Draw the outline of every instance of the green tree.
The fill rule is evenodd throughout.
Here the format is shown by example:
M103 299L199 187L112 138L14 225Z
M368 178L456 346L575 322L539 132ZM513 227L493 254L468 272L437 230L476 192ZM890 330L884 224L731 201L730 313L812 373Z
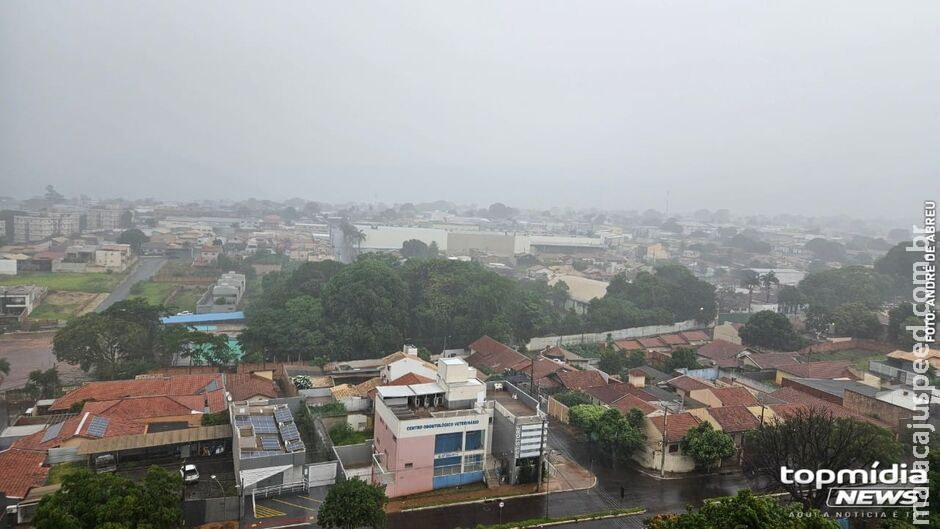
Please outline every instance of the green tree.
M916 252L909 251L905 249L913 243L909 240L898 243L894 246L883 256L874 262L874 270L890 278L895 295L910 296L913 286L912 277L913 265L922 259L923 255Z
M887 341L894 343L898 343L905 338L900 332L904 327L903 322L909 318L914 316L913 305L907 301L892 308L888 311L889 322L887 328Z
M569 409L569 421L571 425L590 436L596 429L598 423L606 410L606 408L602 406L594 404L581 404L573 406Z
M838 529L839 525L830 519L820 516L818 512L802 513L799 505L781 505L775 498L754 496L749 490L740 490L734 497L722 499L718 501L708 501L697 511L689 507L687 513L658 515L648 519L645 526L649 529Z
M798 287L810 306L821 306L831 309L849 303L861 303L872 309L878 308L889 296L891 285L891 279L879 273L873 269L860 266L848 266L837 269L827 270L809 274L799 283Z
M780 469L785 466L792 469L806 469L812 471L823 469L865 469L877 461L884 467L900 460L902 448L892 432L880 427L854 418L836 417L827 409L801 407L783 416L783 420L770 423L748 433L745 443L744 456L745 467L763 476L789 494L793 500L801 503L806 508L820 508L825 504L828 488L816 489L814 485L805 485L783 482Z
M729 434L714 429L709 421L704 421L687 432L680 442L680 446L685 454L689 455L700 466L709 471L717 465L724 459L733 455L736 451L733 438Z
M355 478L337 483L330 488L318 512L317 524L325 529L355 529L363 527L381 528L385 526L385 515L384 508L388 501L384 486L371 484Z
M11 366L8 359L0 357L0 387L4 381L6 376L8 376L11 370Z
M784 313L792 313L796 312L798 307L806 303L805 297L802 294L795 286L785 285L778 290L778 302Z
M815 305L808 308L805 315L805 322L806 328L814 332L818 335L824 335L828 334L830 326L832 322L832 313L824 306Z
M748 312L750 312L753 298L753 291L761 285L760 276L752 270L742 270L741 287L748 289Z
M776 276L775 272L772 270L760 276L760 280L761 284L765 291L765 302L769 302L771 289L775 286L779 285L779 280Z
M813 253L817 259L828 262L837 261L844 261L846 257L845 247L840 243L820 238L814 238L806 243L804 247Z
M836 308L832 313L832 319L835 329L835 333L839 336L848 336L859 338L875 339L881 335L881 325L876 314L861 303L850 303Z
M783 351L788 351L798 349L801 341L786 316L770 311L761 311L752 315L744 326L740 329L739 334L744 345L763 347Z
M62 391L62 387L57 368L53 367L46 370L37 369L30 372L24 389L33 399L43 399L56 398L60 396Z
M186 352L182 356L191 358L192 362L197 365L210 365L218 367L229 365L233 363L237 358L237 353L230 347L228 335L222 334L215 334L196 331L192 331L187 338L188 347Z
M553 395L553 398L564 405L570 408L578 405L591 404L591 398L587 395L579 391L565 391Z
M66 326L57 332L53 340L53 350L57 360L79 365L82 370L87 372L94 370L99 377L112 380L127 374L127 368L138 360L147 360L144 350L146 341L146 330L139 325L103 314L89 313L69 321Z
M625 359L624 355L621 351L608 347L601 353L598 365L599 369L609 374L615 375L620 373L624 367Z
M135 253L140 253L140 248L143 243L149 242L150 238L144 234L141 230L134 228L122 232L117 239L117 243L130 245L132 249Z
M182 477L155 466L150 468L142 482L135 482L111 473L93 474L84 469L66 476L59 491L42 498L32 523L38 529L177 529L183 525L180 499L183 492Z
M702 367L698 362L696 352L694 349L687 347L680 347L672 351L670 359L666 366L667 370L672 371L678 369L698 369Z

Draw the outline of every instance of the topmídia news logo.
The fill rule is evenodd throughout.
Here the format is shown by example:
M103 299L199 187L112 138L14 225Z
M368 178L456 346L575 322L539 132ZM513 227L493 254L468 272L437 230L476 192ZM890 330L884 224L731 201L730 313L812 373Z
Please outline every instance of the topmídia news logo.
M781 483L804 486L812 485L818 490L828 489L827 506L834 508L862 508L913 507L921 505L926 501L929 493L927 470L920 468L908 468L907 464L894 464L881 470L876 462L871 469L819 470L780 468Z

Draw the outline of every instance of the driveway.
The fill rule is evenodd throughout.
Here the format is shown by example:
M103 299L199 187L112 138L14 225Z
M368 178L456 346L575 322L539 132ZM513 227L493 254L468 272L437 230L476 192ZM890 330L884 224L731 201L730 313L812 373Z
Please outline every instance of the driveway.
M241 529L274 529L282 527L315 527L317 513L329 487L313 487L304 494L298 494L259 499L254 499L250 495L244 498L245 504L244 515L241 521Z
M148 280L156 274L166 261L166 257L140 257L138 262L134 269L96 309L96 312L102 312L114 304L127 298L130 294L130 290L136 283Z
M454 528L521 520L546 516L559 516L630 507L645 507L648 511L646 516L658 513L683 511L688 504L699 504L706 498L732 495L742 488L759 488L757 484L740 475L714 475L662 480L655 479L624 464L612 465L605 459L599 457L595 448L580 439L564 425L551 420L549 431L549 447L592 471L597 476L597 486L583 491L561 492L548 495L504 499L504 508L498 509L498 503L480 503L398 513L389 516L389 529L406 529L414 527ZM638 522L627 518L599 523L598 527L632 527Z

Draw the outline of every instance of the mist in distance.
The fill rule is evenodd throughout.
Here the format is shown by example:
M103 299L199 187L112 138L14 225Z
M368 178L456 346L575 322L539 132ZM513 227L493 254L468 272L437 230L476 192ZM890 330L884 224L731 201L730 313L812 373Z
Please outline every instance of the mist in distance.
M0 2L0 194L23 197L38 194L49 183L66 195L181 200L301 197L324 202L418 202L439 200L485 205L498 201L524 208L568 207L628 210L665 209L680 211L727 208L733 211L917 219L924 199L937 199L940 133L940 33L940 4L931 1L777 2L724 1L701 3L618 1L568 2L208 2Z

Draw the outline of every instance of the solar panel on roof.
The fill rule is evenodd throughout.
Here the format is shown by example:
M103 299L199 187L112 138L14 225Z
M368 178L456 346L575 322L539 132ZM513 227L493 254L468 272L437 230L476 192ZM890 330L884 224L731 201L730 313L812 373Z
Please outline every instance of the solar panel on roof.
M91 436L100 438L104 436L107 430L109 423L109 419L102 417L95 417L88 428L87 434Z
M300 437L299 431L294 423L281 424L280 432L282 437L285 441L293 439L299 439Z
M251 423L255 432L256 433L278 433L277 425L273 417L269 416L251 416Z
M293 422L293 417L289 409L290 408L276 408L274 412L275 419L279 422Z
M240 415L236 415L234 419L236 427L240 428L243 427L249 426L252 424L249 416Z
M44 434L41 439L41 443L44 443L58 436L63 426L64 422L59 422L47 428Z
M285 449L290 452L296 452L294 451L304 450L304 445L302 441L297 440L289 442L285 445Z
M276 437L261 437L262 448L266 450L277 450L281 447Z

